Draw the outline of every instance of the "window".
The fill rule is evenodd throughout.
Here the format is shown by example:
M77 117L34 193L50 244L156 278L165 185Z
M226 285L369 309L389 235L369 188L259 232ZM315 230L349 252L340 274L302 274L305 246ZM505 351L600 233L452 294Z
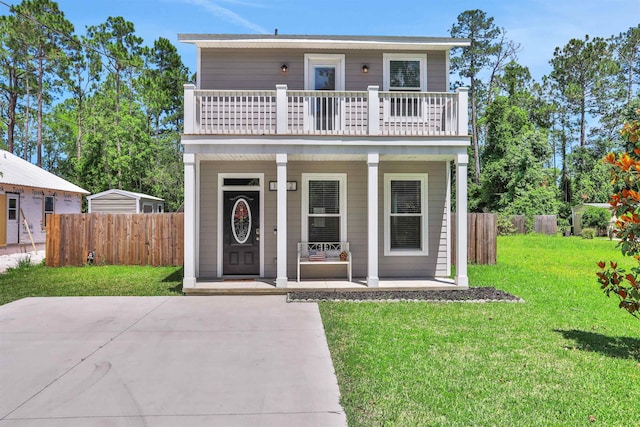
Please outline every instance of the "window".
M143 204L143 213L153 213L153 205L149 204Z
M427 234L427 174L385 174L384 202L385 216L385 256L404 255L413 256L428 255Z
M421 92L426 90L426 55L422 54L383 54L384 91L392 91L404 92L406 93L389 98L385 105L385 117L420 117L422 114L422 99L406 92Z
M11 220L17 220L17 198L11 198L11 196L8 200L8 219Z
M44 196L43 203L43 223L46 228L46 222L47 214L53 214L54 212L54 196Z
M346 174L302 174L302 241L311 242L338 242L346 240Z

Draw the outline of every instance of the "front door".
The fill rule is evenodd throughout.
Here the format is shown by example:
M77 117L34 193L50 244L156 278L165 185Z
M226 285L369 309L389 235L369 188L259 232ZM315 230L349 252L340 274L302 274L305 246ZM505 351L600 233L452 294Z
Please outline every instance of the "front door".
M259 250L260 244L259 191L224 191L223 216L223 275L247 275L254 276L260 274L260 254Z
M15 193L7 193L7 236L6 238L7 244L15 244L20 243L19 238L20 210L19 202L20 200L20 195Z

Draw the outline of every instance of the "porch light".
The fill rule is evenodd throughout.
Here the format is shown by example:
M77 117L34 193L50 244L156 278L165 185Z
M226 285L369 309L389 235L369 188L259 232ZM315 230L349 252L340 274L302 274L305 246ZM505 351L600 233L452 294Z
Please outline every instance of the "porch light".
M283 73L287 73L288 69L288 66L285 64L284 63L281 67L282 74Z
M367 64L363 64L365 65L362 65L362 72L366 74L367 73L369 72L369 66Z

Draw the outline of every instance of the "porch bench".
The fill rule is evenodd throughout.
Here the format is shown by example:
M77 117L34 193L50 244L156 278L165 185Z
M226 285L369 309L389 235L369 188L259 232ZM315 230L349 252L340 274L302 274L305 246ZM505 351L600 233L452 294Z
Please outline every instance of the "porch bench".
M351 254L349 248L349 242L299 242L297 253L297 281L300 282L300 273L301 265L346 265L348 280L352 282L352 273ZM343 252L346 256L341 258Z

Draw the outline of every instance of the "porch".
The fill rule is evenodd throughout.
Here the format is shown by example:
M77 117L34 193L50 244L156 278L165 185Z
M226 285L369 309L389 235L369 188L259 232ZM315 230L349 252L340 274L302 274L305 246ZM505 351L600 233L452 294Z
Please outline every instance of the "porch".
M288 281L286 287L276 287L276 279L261 279L233 280L198 280L193 288L183 288L183 292L188 295L262 295L267 294L272 295L285 294L296 291L359 291L363 292L372 291L404 291L427 290L459 290L469 288L456 285L454 279L444 278L418 279L379 279L378 287L372 288L368 286L366 278L354 278L351 282L344 280L316 280Z
M185 135L305 135L380 136L424 136L439 137L467 135L467 88L459 88L455 93L439 92L381 92L378 86L369 86L366 91L315 91L288 90L287 85L276 85L275 90L197 90L194 84L185 84L184 91Z

